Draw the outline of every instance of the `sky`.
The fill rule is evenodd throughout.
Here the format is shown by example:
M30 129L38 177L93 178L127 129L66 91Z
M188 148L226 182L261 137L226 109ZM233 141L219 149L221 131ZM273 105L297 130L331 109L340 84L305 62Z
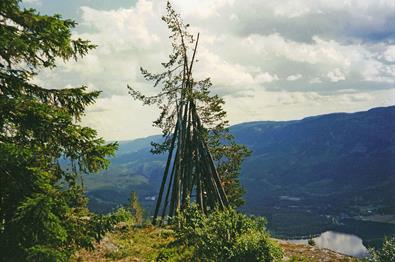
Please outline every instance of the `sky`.
M195 67L195 79L210 77L213 83L213 92L224 98L230 124L252 121L300 119L307 116L337 112L351 112L367 110L374 107L395 105L395 1L391 0L239 0L173 0L172 4L195 34L201 32L197 57L199 61ZM22 6L35 8L43 14L58 14L77 21L78 25L73 31L73 36L90 40L99 46L80 61L59 62L56 70L40 72L34 81L47 88L67 88L87 85L90 90L101 90L102 94L95 104L88 108L83 124L97 129L99 134L107 140L127 140L161 133L151 125L159 113L157 109L145 106L128 95L127 84L147 94L153 94L158 91L142 78L139 70L141 66L153 72L161 72L160 62L165 62L171 49L168 30L161 18L165 10L165 1L153 0L71 0L67 1L41 0L24 0Z

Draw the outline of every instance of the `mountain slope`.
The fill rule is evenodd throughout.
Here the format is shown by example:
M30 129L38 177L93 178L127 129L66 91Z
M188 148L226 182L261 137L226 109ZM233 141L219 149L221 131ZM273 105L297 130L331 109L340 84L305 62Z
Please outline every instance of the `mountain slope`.
M306 213L311 217L325 215L349 217L359 215L382 214L395 214L395 147L395 106L383 108L375 108L368 111L348 114L340 113L309 117L302 120L278 122L266 121L239 124L230 128L239 143L248 145L254 153L243 163L241 181L246 190L246 203L242 208L246 213L263 214L280 226L284 217L293 216L294 222L306 220ZM149 152L151 140L160 140L160 135L121 143L121 148L116 157L112 159L111 169L98 176L90 176L85 179L91 208L97 211L108 211L118 204L126 202L131 190L136 190L145 207L149 210L152 208L162 175L166 155L153 155Z
M319 206L335 204L339 212L351 207L370 206L379 207L381 211L395 213L395 195L392 190L395 186L395 107L387 107L351 114L339 113L307 118L299 121L277 122L259 122L237 125L232 128L232 132L237 138L238 142L248 145L254 153L244 164L242 174L242 180L247 190L247 210L252 206L255 211L259 203L280 200L289 200L295 202L321 202Z

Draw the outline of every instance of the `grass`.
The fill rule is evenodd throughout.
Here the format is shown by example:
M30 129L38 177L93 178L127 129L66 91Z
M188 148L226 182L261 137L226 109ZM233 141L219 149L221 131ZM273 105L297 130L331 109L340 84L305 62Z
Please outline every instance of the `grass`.
M171 230L152 226L145 226L143 227L128 227L116 230L116 231L107 235L100 244L97 244L95 250L91 251L82 250L76 254L72 260L76 262L95 261L154 261L164 247L169 243L174 240L173 233Z
M191 254L192 250L176 250L169 245L175 238L172 230L165 228L160 228L150 225L141 227L124 225L123 227L119 227L113 233L109 233L96 247L94 251L81 250L72 258L71 262L104 262L113 261L122 262L131 261L135 262L150 261L155 261L161 252L162 257L172 257L167 259L157 261L190 261ZM309 262L328 261L333 262L355 262L359 260L324 249L320 249L313 246L290 243L286 241L277 240L284 251L284 261L301 262Z

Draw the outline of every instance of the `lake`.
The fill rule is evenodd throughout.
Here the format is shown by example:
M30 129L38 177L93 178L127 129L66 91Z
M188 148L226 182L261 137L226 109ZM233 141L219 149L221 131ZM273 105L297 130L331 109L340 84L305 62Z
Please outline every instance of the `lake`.
M317 247L321 248L325 248L339 253L356 257L360 258L368 256L368 249L365 247L361 238L355 235L343 233L332 231L327 231L312 239ZM301 239L299 240L290 240L290 242L308 244L308 239Z
M313 238L317 246L325 248L348 255L360 257L366 255L366 250L371 247L380 248L385 236L391 237L395 237L395 224L358 220L351 218L344 218L318 214L299 209L285 208L278 209L267 207L257 214L267 217L268 222L267 227L270 232L275 238L284 239L291 239L307 243L308 239Z

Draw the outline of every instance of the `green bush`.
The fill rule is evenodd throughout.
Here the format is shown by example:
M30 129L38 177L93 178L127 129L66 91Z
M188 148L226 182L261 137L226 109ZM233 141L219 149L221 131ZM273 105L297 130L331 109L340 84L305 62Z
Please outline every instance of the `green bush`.
M315 239L310 238L308 241L308 244L311 246L315 246L316 244L314 240Z
M370 249L371 256L369 260L369 261L374 262L395 262L395 238L386 238L384 242L382 248L379 250Z
M193 254L194 260L203 261L280 261L282 257L282 251L275 242L271 240L265 226L266 222L264 218L250 217L243 214L239 213L233 209L219 210L214 211L206 217L201 214L196 206L192 207L179 214L175 220L175 228L176 240L172 245L184 246L194 248Z
M135 220L131 212L127 209L123 207L121 207L112 213L111 212L111 217L113 217L118 223L121 222L127 223L128 226L131 226L135 224Z

